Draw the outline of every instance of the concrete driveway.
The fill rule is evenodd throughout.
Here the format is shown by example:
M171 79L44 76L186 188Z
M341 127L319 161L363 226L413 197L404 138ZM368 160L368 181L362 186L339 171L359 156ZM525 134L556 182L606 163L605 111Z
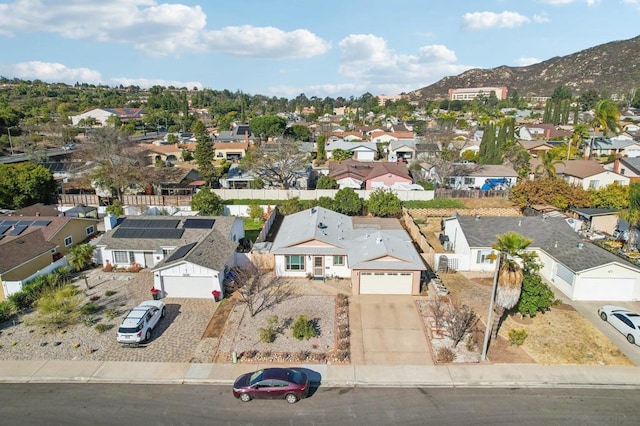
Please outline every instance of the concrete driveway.
M433 365L432 359L424 329L412 296L366 295L352 295L350 299L351 359L352 364L363 365Z
M565 302L571 305L578 311L618 347L623 354L633 362L636 366L640 366L640 346L629 344L624 335L619 332L607 322L601 320L597 312L598 308L604 305L614 305L623 307L636 312L640 312L640 302L605 302L583 301L571 301L567 299Z

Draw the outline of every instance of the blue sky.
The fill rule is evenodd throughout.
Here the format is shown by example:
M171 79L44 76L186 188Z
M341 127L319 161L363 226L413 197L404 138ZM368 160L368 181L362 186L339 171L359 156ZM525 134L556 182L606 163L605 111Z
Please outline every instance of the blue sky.
M640 0L340 0L237 0L233 1L205 0L20 0L0 2L0 76L53 82L151 86L156 84L216 89L291 98L303 93L308 97L357 97L367 92L377 95L407 92L429 85L448 75L456 75L468 69L526 65L612 41L632 38L640 34Z

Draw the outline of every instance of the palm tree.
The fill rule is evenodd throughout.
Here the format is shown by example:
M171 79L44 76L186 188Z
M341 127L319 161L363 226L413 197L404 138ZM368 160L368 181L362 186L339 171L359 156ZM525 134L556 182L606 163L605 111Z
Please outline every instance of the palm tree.
M623 249L625 252L637 250L637 229L640 224L640 183L632 183L629 188L630 192L629 197L629 208L625 210L618 212L618 217L628 222L629 224L628 237Z
M71 248L68 254L68 261L72 268L76 271L80 271L84 269L90 262L93 256L96 247L92 245L88 244L78 244Z
M535 173L550 178L556 178L556 166L560 164L565 165L564 161L555 158L555 155L549 152L542 152L539 156L541 163L536 166L534 170Z
M575 144L577 150L585 139L589 137L588 127L584 124L580 123L575 125L569 144L567 152L567 160L571 159L570 158L571 150L574 144Z
M497 285L496 289L494 311L495 315L493 320L491 337L494 341L497 337L498 329L503 317L505 311L513 308L519 302L524 275L523 270L516 259L523 259L527 257L535 256L535 253L526 253L525 250L534 241L512 231L506 233L498 236L492 248L498 252L499 260L499 267L497 275Z
M591 123L592 129L601 131L605 139L610 132L617 133L619 128L619 122L620 112L616 104L609 100L601 100L596 105L594 109L594 118ZM592 152L594 137L592 137L589 143L588 150L589 148L588 156L586 153L584 157L590 157Z

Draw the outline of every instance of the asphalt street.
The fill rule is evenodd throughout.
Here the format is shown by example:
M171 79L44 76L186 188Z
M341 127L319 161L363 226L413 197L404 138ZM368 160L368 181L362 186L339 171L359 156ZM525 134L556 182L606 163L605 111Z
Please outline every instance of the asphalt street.
M508 424L529 425L552 424L599 425L604 424L637 425L640 412L640 390L618 389L533 389L367 388L315 388L310 397L293 405L280 401L252 401L244 403L232 397L229 386L203 385L34 384L3 384L0 388L0 418L3 424L35 425L50 424L81 425L146 424L167 425L179 424L190 425L206 424L223 425L282 425L286 424L339 425L421 425L430 424L459 425Z

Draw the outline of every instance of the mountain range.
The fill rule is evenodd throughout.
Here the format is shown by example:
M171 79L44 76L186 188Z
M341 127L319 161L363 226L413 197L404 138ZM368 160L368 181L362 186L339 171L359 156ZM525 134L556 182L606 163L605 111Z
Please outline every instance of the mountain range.
M410 93L418 98L427 99L447 98L449 88L461 88L506 86L510 94L516 91L522 96L550 96L556 87L563 85L570 89L575 96L588 90L594 90L601 94L616 95L620 98L627 96L631 90L640 86L640 36L631 39L611 42L593 47L565 56L555 57L532 65L520 67L501 66L489 69L471 69L459 75L446 77L431 85Z

